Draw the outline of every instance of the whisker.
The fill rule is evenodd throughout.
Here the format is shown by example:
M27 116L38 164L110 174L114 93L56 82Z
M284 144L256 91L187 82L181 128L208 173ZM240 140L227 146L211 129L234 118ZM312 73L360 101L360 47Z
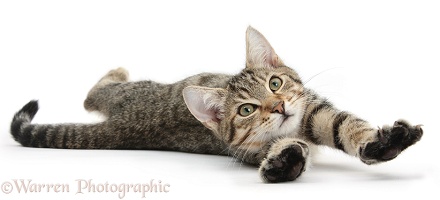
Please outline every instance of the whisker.
M240 159L240 167L241 167L244 161L244 160L250 151L250 149L255 142L256 142L258 138L260 138L262 133L265 133L261 131L257 127L255 131L254 129L254 134L250 137L249 137L242 141L242 142L238 147L236 151L234 152L234 156ZM261 142L261 139L260 140Z
M248 147L244 153L243 157L244 159L247 155L250 149L251 145L252 144L256 141L254 140L259 137L262 133L263 132L259 133L257 131L255 135L254 136L256 137L252 137L252 139L248 142L250 142L248 146ZM243 164L243 160L240 164L240 168L241 168ZM264 135L263 136L264 138Z
M335 68L330 68L322 71L314 75L305 81L304 80L303 87L303 89L305 85L318 76L329 71L336 69L343 68L341 67L333 67Z
M233 163L233 166L235 166L235 164L238 160L242 160L242 159L240 155L242 150L241 147L242 149L242 144L234 144L234 142L230 143L228 148L231 149L229 150L236 149L232 152L229 153L232 153L232 157L229 164L228 165L229 167L230 163ZM246 138L242 143L246 141L246 140L250 138ZM247 131L251 130L249 129L245 130Z

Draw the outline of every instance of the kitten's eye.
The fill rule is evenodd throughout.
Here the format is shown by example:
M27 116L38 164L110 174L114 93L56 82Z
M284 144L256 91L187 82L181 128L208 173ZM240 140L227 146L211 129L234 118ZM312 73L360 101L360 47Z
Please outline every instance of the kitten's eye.
M251 114L255 111L255 108L256 106L252 104L244 104L240 106L238 112L241 116L245 117L250 115Z
M276 77L272 77L269 82L269 87L272 91L273 92L277 91L281 86L282 84L282 80L280 78Z

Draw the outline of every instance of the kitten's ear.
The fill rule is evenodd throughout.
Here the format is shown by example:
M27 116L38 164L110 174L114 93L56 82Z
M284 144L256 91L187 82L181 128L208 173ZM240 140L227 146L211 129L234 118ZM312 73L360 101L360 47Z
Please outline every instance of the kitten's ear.
M224 104L226 96L226 90L219 88L212 88L193 86L189 86L183 89L183 97L186 104L189 110L193 116L208 128L218 134L218 127L220 122L224 117L224 111L225 113Z
M283 65L281 60L275 52L267 40L260 32L249 26L246 32L246 67L251 68L270 67L275 68Z

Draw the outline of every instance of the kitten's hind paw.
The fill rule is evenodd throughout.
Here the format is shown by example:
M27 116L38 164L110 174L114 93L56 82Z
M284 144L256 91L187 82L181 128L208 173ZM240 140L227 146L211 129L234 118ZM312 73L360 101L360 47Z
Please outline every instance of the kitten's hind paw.
M274 183L281 182L292 181L299 177L306 168L306 161L308 154L308 146L304 143L295 141L295 143L285 144L279 146L272 149L267 158L261 163L259 173L264 182Z
M420 125L412 126L407 122L403 120L397 120L392 127L388 126L384 126L383 128L378 130L377 135L377 141L368 143L363 147L359 149L360 158L364 163L369 164L374 164L380 162L388 161L393 159L399 155L403 150L419 141L423 135L423 131Z

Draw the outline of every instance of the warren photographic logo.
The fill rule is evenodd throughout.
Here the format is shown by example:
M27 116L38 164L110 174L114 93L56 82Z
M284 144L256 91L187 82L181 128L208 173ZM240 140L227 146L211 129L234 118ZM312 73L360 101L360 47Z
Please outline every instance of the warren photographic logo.
M133 193L140 194L140 198L146 198L148 193L170 193L171 185L160 180L151 179L150 181L142 183L122 183L96 182L92 179L77 179L71 183L46 183L36 182L31 179L11 179L13 180L3 182L1 186L1 192L5 194L17 193L18 194L47 193L72 193L76 195L85 195L89 193L114 193L118 195L119 199L123 199L128 193Z

